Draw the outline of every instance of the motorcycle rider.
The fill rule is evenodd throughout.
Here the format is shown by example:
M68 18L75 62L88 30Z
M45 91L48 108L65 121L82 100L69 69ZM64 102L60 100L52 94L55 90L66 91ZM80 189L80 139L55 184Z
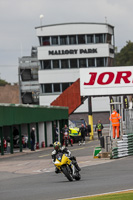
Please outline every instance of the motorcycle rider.
M64 153L68 155L69 159L72 160L72 163L79 172L81 170L77 163L76 158L75 156L71 156L71 152L65 147L61 147L61 143L57 141L55 141L53 147L54 145L54 150L51 155L52 157L52 162L54 163L56 159L56 155L60 152L64 154ZM55 173L59 173L60 172L58 168L55 168Z
M65 132L67 132L69 137L69 129L65 123L64 129L63 127L62 130L62 134L64 135ZM73 145L71 141L70 136L69 139L68 139L70 144L71 144L72 147ZM64 140L63 138L62 141L62 145L63 147Z

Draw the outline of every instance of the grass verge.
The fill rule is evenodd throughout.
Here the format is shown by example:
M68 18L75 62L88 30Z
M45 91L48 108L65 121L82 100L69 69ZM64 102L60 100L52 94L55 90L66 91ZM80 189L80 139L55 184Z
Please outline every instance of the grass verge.
M126 192L115 193L111 194L113 193L106 195L107 194L103 195L92 196L84 197L76 198L72 198L72 200L133 200L133 191L127 192L129 191L124 191Z

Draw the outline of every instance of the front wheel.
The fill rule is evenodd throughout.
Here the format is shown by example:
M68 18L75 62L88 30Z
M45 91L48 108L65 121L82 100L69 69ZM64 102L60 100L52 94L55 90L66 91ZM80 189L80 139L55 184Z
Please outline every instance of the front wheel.
M79 172L76 172L75 180L80 180L81 178L81 176Z
M65 147L67 147L68 146L68 142L66 138L65 143Z
M69 170L68 169L69 166L63 166L62 169L62 171L66 177L69 181L73 181L73 178Z

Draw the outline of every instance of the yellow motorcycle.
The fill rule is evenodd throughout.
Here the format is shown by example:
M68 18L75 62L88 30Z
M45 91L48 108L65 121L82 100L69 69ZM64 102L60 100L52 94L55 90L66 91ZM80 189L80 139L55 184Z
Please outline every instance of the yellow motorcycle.
M74 179L76 180L80 180L81 178L81 176L79 172L74 165L72 160L69 159L66 154L64 154L60 152L56 155L56 159L54 163L55 167L57 167L61 173L63 173L65 176L69 181L73 181Z

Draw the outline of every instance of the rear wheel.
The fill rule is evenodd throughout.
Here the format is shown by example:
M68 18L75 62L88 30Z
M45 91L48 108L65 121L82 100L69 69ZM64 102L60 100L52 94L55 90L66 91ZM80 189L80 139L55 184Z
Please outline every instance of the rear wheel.
M69 181L73 181L73 178L71 172L70 174L70 170L69 168L68 170L69 166L63 166L62 169L62 171L66 177Z

